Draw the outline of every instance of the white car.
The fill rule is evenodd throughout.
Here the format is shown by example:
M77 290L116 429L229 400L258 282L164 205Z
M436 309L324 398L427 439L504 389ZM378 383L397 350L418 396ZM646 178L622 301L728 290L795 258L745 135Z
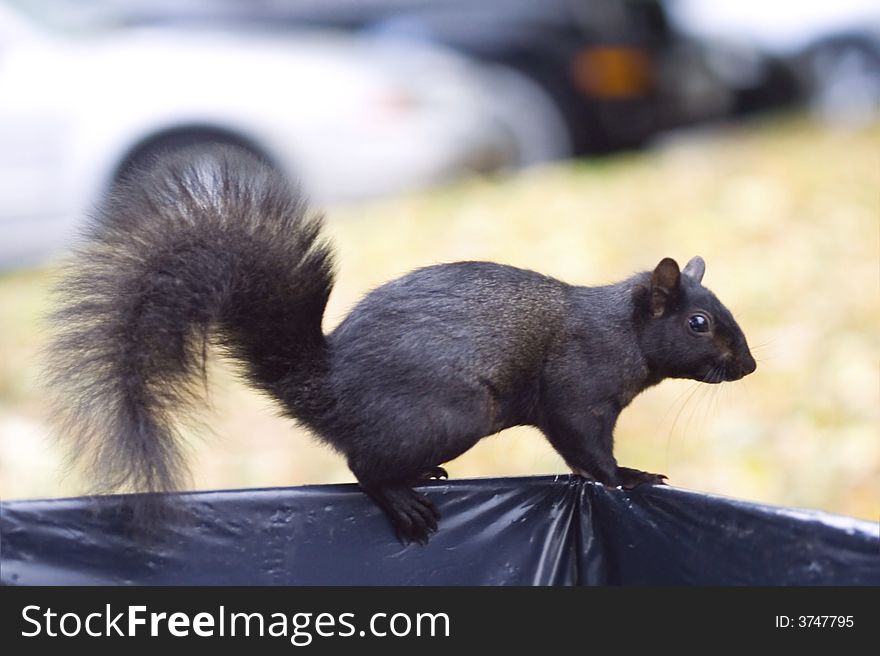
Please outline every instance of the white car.
M542 138L538 138L538 155L530 154L528 141L538 136L528 125L523 133L515 124L526 116L493 97L490 78L522 101L523 112L543 102L505 72L493 73L455 55L426 46L314 33L273 36L162 29L100 29L57 31L0 0L0 267L37 260L70 243L71 232L111 185L128 168L163 150L195 142L222 141L246 146L302 181L310 196L320 202L390 193L441 181L468 171L485 170L541 159Z

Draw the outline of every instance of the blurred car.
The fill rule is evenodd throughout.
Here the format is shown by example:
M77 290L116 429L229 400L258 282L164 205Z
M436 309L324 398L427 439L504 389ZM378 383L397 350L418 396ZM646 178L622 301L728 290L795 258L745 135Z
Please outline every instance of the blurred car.
M660 104L665 127L687 126L709 121L742 117L791 106L802 99L801 89L794 70L785 59L764 51L748 41L722 38L708 39L680 34L658 68L665 81L658 87L666 93L660 96L669 100Z
M565 127L571 151L577 155L612 151L641 145L663 127L664 114L658 111L658 101L670 110L670 99L679 89L661 90L657 67L674 35L669 31L663 5L659 0L417 0L195 0L184 2L173 0L102 0L104 7L114 7L120 19L132 24L175 25L219 25L238 30L258 28L275 31L308 27L329 28L359 34L376 34L408 41L442 45L479 62L502 67L549 101Z
M796 12L786 3L769 3L756 0L667 0L667 11L678 32L701 44L706 52L706 62L721 80L727 83L734 93L733 115L744 115L807 101L827 115L867 118L876 113L880 23L880 4L873 0L849 0L837 2L818 0L798 3Z
M687 34L678 23L694 8L660 0L489 0L478 2L467 0L255 0L245 3L234 0L127 0L120 15L133 24L226 25L237 29L318 26L441 44L479 61L501 66L538 86L555 107L567 131L574 155L597 153L640 146L661 131L717 119L743 115L783 106L798 99L796 78L782 60L750 44L729 39L721 41ZM103 1L120 7L116 0Z
M822 37L807 45L793 60L809 102L819 115L833 122L855 125L868 124L876 120L880 112L880 19L875 24Z
M529 151L528 139L520 137L514 118L491 94L494 81L527 100L529 93L524 85L435 48L321 33L284 34L284 38L219 32L215 30L109 29L93 21L74 29L43 23L8 2L0 2L0 264L34 260L68 242L70 231L115 181L155 153L195 143L224 142L245 147L300 179L311 196L323 201L390 193L447 179L469 171L491 170L541 155ZM19 3L30 11L47 3Z

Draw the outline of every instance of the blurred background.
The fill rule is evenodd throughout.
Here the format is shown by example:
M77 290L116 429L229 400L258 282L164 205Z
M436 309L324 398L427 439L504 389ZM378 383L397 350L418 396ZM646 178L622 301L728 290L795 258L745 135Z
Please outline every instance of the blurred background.
M420 265L463 259L489 259L541 271L576 284L604 284L654 266L663 256L707 258L706 283L738 317L759 362L757 373L740 382L714 386L671 380L641 395L622 415L616 435L620 463L667 474L675 485L767 503L814 508L877 520L880 510L880 6L870 0L804 0L796 5L745 0L484 0L0 0L0 496L7 499L82 494L89 483L66 471L50 435L40 382L40 351L56 266L86 215L117 180L158 154L196 143L225 142L249 149L302 182L316 204L327 209L328 229L338 251L339 275L324 325L329 331L368 289ZM223 488L351 481L344 461L277 414L268 400L249 390L219 361L213 365L211 434L190 434L194 488ZM447 467L453 478L565 472L565 465L536 430L520 427L488 439Z

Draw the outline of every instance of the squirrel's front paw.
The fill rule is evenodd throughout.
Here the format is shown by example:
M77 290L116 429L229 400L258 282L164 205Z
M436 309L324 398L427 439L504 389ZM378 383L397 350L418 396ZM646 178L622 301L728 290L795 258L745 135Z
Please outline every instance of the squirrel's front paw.
M620 487L627 489L632 489L641 485L647 484L652 485L666 485L665 481L668 477L663 474L657 474L625 467L618 467L617 471Z

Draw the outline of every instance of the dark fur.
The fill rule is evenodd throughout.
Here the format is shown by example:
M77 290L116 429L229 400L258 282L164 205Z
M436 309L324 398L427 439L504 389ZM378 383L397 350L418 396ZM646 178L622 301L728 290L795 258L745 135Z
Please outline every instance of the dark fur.
M654 270L606 287L576 287L530 271L484 262L463 262L420 269L371 291L331 335L324 336L320 325L332 283L330 251L319 235L320 219L310 216L299 192L272 170L245 154L225 147L173 155L119 188L99 213L60 290L60 307L53 317L58 333L50 351L50 379L59 395L63 434L76 458L87 462L98 489L173 490L183 485L185 465L175 424L200 396L209 338L243 366L249 382L278 399L286 414L302 422L346 457L361 486L388 513L402 538L424 541L437 524L436 510L412 485L487 436L514 425L537 425L573 469L609 485L659 482L659 476L616 466L611 433L619 413L639 392L669 376L716 382L738 379L756 367L735 319L701 283L703 261L695 257L682 274L674 261L665 258ZM697 335L688 329L688 317L698 310L711 319L711 333Z

